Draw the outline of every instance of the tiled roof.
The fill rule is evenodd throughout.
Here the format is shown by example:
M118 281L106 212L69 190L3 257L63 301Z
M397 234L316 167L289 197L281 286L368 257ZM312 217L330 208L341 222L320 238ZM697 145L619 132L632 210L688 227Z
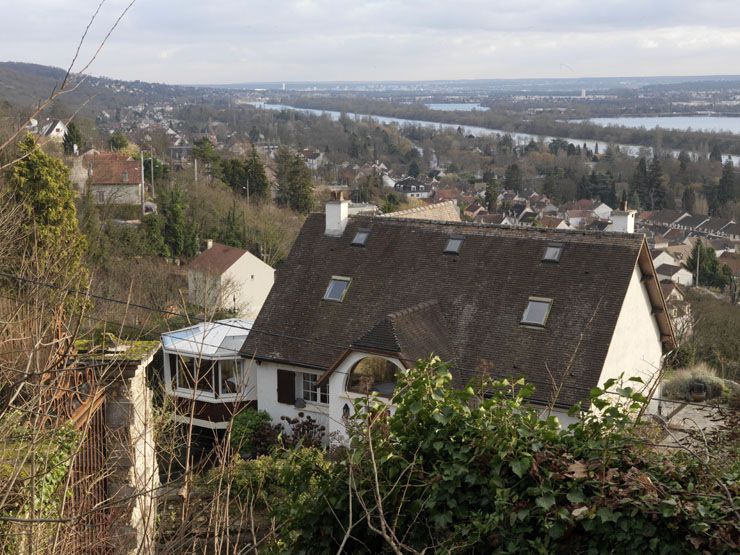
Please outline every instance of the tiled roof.
M92 174L89 181L94 185L135 185L141 183L141 164L139 161L98 155L93 157L90 163L92 168Z
M363 217L350 218L342 237L326 237L324 215L309 215L286 262L278 270L275 284L242 350L244 356L327 370L355 343L395 341L388 349L405 348L397 330L409 328L409 345L416 336L430 338L411 349L410 357L445 346L439 335L446 336L455 365L455 383L461 385L482 374L525 377L537 387L536 398L548 401L552 380L566 382L559 400L567 405L583 398L598 380L631 277L644 243L643 235L565 231ZM433 330L418 331L397 315L392 327L388 316L435 300L440 320ZM519 325L530 295L554 299L546 326L538 330ZM332 276L346 276L353 280L342 302L323 301L324 292ZM542 262L543 252L551 240L564 244L562 255L557 264ZM459 255L442 254L451 235L464 237ZM352 247L351 240L359 229L370 229L370 237L364 248ZM651 295L660 303L659 287L653 281ZM667 320L660 324L665 334L672 334ZM646 246L643 264L651 265Z
M690 215L680 219L677 223L677 225L687 228L695 229L708 219L708 216L700 215Z
M641 214L641 218L648 220L655 223L660 223L668 225L673 223L686 213L685 212L669 209L664 209L662 210Z
M711 217L700 225L698 229L709 232L717 232L721 230L734 222L730 220L722 218Z
M665 275L672 276L682 269L684 269L680 266L673 265L665 263L656 268L656 273L660 275Z
M192 260L188 269L218 275L222 274L244 255L247 251L217 243L213 243L212 247L205 250Z

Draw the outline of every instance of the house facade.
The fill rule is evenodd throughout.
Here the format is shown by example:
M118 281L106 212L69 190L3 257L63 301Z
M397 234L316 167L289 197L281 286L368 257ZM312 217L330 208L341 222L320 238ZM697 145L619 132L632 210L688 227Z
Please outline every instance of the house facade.
M144 187L141 162L115 154L96 154L91 156L84 156L84 162L87 167L87 185L92 197L93 202L98 205L143 205L144 199Z
M456 388L483 376L524 378L536 387L533 404L554 407L561 421L568 422L567 408L588 397L590 389L622 374L653 380L666 352L675 346L674 334L645 239L635 234L578 232L530 228L514 228L468 223L345 216L341 200L328 203L326 216L315 214L308 218L256 322L259 333L249 335L240 351L256 371L258 407L269 412L277 424L282 416L311 415L332 434L342 437L346 417L353 413L353 399L372 392L389 399L399 373L433 354L450 363Z
M207 241L205 250L192 261L188 269L188 291L190 303L208 310L225 309L246 318L254 319L259 312L274 282L275 270L257 257L245 250Z

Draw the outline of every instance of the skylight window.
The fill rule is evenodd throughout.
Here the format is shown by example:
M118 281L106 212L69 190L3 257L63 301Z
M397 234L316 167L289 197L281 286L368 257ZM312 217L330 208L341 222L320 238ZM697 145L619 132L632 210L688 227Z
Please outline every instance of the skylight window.
M337 302L342 302L345 295L350 284L351 278L334 276L331 279L324 296L324 300L336 301Z
M546 248L544 255L542 260L548 262L559 262L562 252L563 248L563 244L549 244Z
M356 246L365 246L370 234L370 230L364 229L359 229L356 233L352 241L351 245Z
M463 237L450 237L445 248L444 253L449 254L459 254L460 249L463 241Z
M530 297L522 318L521 324L544 327L546 323L552 304L552 299L535 297Z

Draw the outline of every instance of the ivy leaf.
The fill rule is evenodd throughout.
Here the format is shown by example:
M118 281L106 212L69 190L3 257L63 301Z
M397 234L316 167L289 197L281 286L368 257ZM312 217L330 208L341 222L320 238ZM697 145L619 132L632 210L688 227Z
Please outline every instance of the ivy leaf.
M601 520L602 523L611 522L617 522L619 516L613 512L610 508L606 507L602 507L598 509L597 514Z
M536 505L540 507L546 511L550 509L555 503L555 499L553 495L548 495L544 496L536 497Z
M524 476L529 469L531 464L531 460L525 457L511 461L510 466L513 472L520 478Z
M576 504L579 503L583 503L585 499L583 492L580 488L573 488L566 496L569 502Z

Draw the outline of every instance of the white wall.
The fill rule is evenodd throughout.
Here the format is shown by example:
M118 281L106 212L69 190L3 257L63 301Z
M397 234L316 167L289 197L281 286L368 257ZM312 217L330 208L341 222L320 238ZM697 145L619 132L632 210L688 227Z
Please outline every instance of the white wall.
M264 303L274 283L275 270L270 266L251 253L247 252L223 274L223 282L232 284L234 290L232 294L236 296L236 302L240 316L252 319L256 318ZM233 299L222 299L228 308Z
M626 378L641 377L646 383L654 377L662 362L662 354L661 334L656 320L652 313L651 303L645 285L640 282L641 274L639 268L635 265L625 298L618 318L599 381L599 385L612 378L618 378L621 373Z
M128 185L90 185L90 188L93 202L98 205L108 204L127 205L137 205L141 204L141 184L132 183Z
M259 364L255 361L249 361L246 363L252 367L257 377L257 405L259 410L263 410L269 413L274 424L284 425L281 417L297 418L300 412L316 419L318 424L325 426L328 433L330 429L329 420L330 405L306 402L306 408L297 408L292 405L277 402L277 370L280 369L295 372L296 384L295 388L296 398L302 398L302 373L311 373L321 377L323 372L285 364L279 364L265 361ZM330 383L329 396L331 402L333 394Z

